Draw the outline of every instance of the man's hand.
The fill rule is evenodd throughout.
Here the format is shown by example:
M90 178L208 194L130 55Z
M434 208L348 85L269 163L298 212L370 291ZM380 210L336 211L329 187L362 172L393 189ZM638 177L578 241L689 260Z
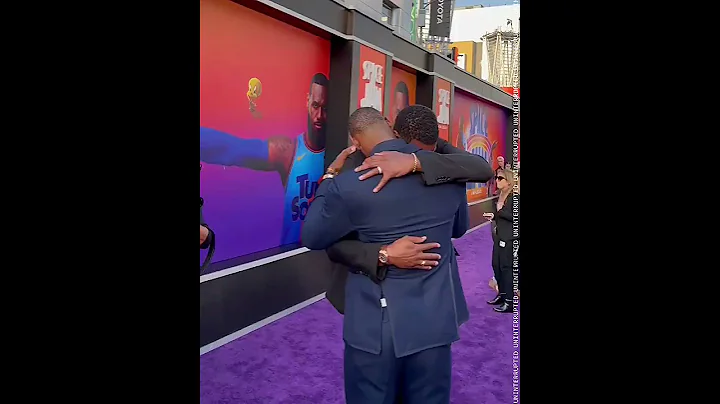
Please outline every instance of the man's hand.
M378 184L373 190L373 192L378 192L393 178L398 178L410 174L415 166L415 172L420 172L421 168L420 161L415 162L415 158L410 154L402 153L394 151L388 151L375 154L365 159L361 165L354 170L358 172L370 169L371 170L359 177L361 181L372 177L381 173L382 178Z
M343 166L344 166L345 162L350 155L356 151L356 147L353 145L343 150L330 165L328 168L328 172L339 173Z
M200 226L200 245L202 245L205 241L207 238L209 234L209 232L208 228L201 225Z
M490 279L489 284L490 288L491 288L497 293L499 293L499 290L498 285L496 280L494 277Z
M433 248L439 248L441 244L435 243L427 243L423 244L427 237L404 236L391 244L386 248L388 255L388 264L404 269L418 269L429 270L438 265L441 256L438 254L424 252Z

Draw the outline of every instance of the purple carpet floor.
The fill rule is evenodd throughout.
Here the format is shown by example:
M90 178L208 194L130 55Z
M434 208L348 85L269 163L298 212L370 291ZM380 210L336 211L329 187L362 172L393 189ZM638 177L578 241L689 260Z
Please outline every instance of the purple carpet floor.
M200 400L202 404L344 404L342 318L329 303L324 299L200 357ZM512 402L512 314L497 314L484 302L495 296L487 284L492 275L491 260L492 239L488 225L456 241L461 277L470 312L470 321L461 327L461 339L453 345L453 374L451 403L456 404L506 404Z

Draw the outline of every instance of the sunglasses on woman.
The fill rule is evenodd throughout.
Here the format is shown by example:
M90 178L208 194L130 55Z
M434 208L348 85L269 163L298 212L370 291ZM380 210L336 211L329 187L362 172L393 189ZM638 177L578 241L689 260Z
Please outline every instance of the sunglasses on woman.
M501 176L495 176L496 181L505 180L505 177Z

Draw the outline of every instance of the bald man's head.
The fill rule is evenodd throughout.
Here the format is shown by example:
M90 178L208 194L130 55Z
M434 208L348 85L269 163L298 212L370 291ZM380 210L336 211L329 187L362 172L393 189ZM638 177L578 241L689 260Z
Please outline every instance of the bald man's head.
M385 118L378 110L370 107L363 107L352 113L349 120L348 129L353 144L357 147L368 157L372 150L377 144L387 140L394 139L394 135Z

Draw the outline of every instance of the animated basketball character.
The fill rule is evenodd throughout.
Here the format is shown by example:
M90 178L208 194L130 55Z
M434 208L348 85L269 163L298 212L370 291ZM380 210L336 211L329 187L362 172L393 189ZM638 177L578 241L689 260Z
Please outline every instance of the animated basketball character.
M257 78L253 77L248 81L248 87L247 98L249 102L249 108L250 112L254 114L256 111L257 105L256 101L258 100L262 93L262 85L261 81Z

